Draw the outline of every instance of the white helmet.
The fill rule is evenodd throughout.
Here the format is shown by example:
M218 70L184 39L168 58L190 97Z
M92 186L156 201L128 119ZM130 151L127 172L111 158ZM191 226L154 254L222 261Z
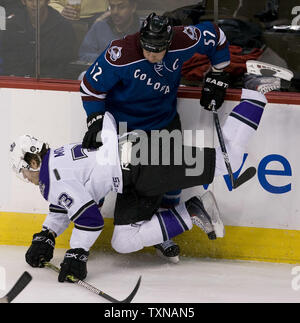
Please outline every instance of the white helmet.
M21 136L14 142L10 145L10 153L11 158L12 168L17 175L17 176L23 180L27 181L29 181L24 178L22 173L22 169L26 169L35 171L39 171L39 169L32 169L30 166L24 159L25 154L28 152L33 154L37 154L41 152L44 143L38 140L32 136L30 135L24 135L22 136Z

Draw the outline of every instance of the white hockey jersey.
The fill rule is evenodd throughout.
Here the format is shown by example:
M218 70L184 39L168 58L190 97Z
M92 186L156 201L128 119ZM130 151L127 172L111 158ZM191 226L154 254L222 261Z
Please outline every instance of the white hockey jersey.
M50 203L48 216L44 222L44 226L53 231L58 235L62 233L67 227L72 220L75 225L75 230L85 231L85 234L76 232L77 237L82 236L83 241L89 240L88 245L92 243L94 239L87 239L87 232L94 232L98 236L102 229L104 224L103 218L98 208L98 204L110 191L114 191L118 193L122 193L122 175L118 151L118 140L114 118L107 112L104 118L101 136L103 144L99 149L95 150L82 149L81 143L69 144L56 149L50 149L43 159L40 171L39 186L43 197ZM87 242L75 241L76 247L81 247ZM85 249L89 249L87 245Z

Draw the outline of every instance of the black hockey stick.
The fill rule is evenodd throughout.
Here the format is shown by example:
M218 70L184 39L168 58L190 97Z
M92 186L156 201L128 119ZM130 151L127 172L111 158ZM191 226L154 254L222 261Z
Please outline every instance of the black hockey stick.
M0 298L0 303L11 303L22 291L29 283L32 279L32 277L29 273L25 271L20 277L13 287L11 289L4 297Z
M137 283L135 287L128 297L124 300L120 301L114 298L102 291L84 281L80 280L75 277L71 275L68 275L67 278L68 280L81 286L96 294L113 303L130 303L136 294L139 288L141 280L142 277L140 276ZM52 269L58 273L60 272L60 269L54 265L49 262L44 262L44 265L48 268Z
M256 173L256 168L254 167L250 167L245 170L242 174L235 179L233 175L233 173L230 162L225 144L223 135L219 120L218 114L215 108L215 100L212 100L210 104L210 109L212 110L213 114L214 121L218 137L221 149L224 159L227 170L230 177L232 188L235 189L237 188L247 181L254 177Z

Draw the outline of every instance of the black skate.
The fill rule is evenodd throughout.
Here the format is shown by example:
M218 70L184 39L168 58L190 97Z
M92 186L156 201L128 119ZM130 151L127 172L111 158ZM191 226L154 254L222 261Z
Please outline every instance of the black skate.
M271 91L282 89L286 90L289 88L291 79L294 77L293 72L287 69L267 63L252 60L246 61L247 72L244 78L244 88L252 90L258 91L264 94Z
M201 228L207 235L210 240L214 240L218 237L224 237L225 232L223 223L220 217L220 212L213 194L211 191L207 191L203 196L199 197L193 197L186 202L186 207L191 217L193 224Z
M198 197L194 197L187 201L186 203L188 212L191 215L192 223L199 227L207 234L209 239L211 240L215 240L216 239L216 235L213 227L212 222L210 217L205 210L202 202Z
M268 92L281 89L281 79L273 77L266 77L249 74L245 74L244 79L244 88L260 92L264 94Z
M179 258L180 250L179 246L171 240L167 240L160 244L155 245L156 251L159 256L173 263L177 263L179 262Z

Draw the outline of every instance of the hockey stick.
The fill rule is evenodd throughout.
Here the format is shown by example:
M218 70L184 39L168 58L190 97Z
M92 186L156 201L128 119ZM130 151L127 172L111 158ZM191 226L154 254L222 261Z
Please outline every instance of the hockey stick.
M114 298L102 291L84 281L80 280L75 277L71 275L68 275L67 278L68 280L81 286L96 294L113 303L130 303L136 294L139 288L141 280L141 275L139 278L137 283L135 287L128 297L124 300L120 301ZM60 272L60 269L51 263L49 262L43 262L46 267L51 269L58 273Z
M0 303L11 303L22 291L29 283L32 279L32 277L26 270L20 277L13 287L11 289L5 296L0 298Z
M232 168L230 162L225 144L223 135L219 120L218 114L215 108L215 104L216 104L215 100L212 100L209 107L212 111L215 125L220 145L223 155L225 163L228 173L230 177L231 184L233 189L237 188L250 179L255 176L256 172L256 168L254 167L250 167L245 170L239 177L235 179L233 173Z

